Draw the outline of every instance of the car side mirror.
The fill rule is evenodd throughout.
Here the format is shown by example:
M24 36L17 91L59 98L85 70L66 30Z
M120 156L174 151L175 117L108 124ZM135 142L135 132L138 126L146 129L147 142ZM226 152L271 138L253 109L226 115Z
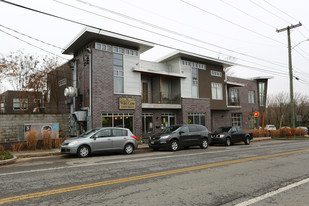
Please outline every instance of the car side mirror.
M95 135L91 137L92 139L96 140L96 136Z
M183 134L184 132L183 131L179 131L179 135Z

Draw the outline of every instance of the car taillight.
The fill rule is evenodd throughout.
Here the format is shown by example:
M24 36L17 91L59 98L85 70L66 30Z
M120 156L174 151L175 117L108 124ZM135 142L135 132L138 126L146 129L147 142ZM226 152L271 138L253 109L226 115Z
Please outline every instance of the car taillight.
M133 138L137 140L137 137L135 136L130 136Z

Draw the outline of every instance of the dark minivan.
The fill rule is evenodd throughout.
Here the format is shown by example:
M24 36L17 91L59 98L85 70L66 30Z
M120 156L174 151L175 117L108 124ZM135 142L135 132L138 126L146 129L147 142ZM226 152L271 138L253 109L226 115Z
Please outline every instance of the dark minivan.
M151 136L149 140L149 147L155 150L164 149L168 149L172 151L177 151L179 147L199 146L203 149L206 149L210 143L211 139L210 138L208 129L205 126L193 124L189 124L187 125L174 125L170 127L163 129L161 133Z

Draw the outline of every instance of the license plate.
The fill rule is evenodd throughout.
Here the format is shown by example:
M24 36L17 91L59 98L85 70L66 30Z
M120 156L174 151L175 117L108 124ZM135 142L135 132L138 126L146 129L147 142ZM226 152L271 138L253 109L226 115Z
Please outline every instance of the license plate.
M154 141L151 141L151 144L154 144Z

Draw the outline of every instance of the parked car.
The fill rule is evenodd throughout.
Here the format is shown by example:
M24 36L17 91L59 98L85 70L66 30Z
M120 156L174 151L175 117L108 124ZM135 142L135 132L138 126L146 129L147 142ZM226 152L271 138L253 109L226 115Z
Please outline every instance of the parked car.
M134 135L129 129L123 128L109 127L104 128L99 128L90 130L82 134L78 137L71 138L67 140L65 140L61 146L61 153L71 154L75 154L83 158L88 156L92 153L108 151L122 151L126 154L131 154L138 146L137 138Z
M277 128L273 125L267 125L263 128L266 130L276 130Z
M170 127L165 128L162 132L154 135L150 137L149 142L149 147L155 150L164 149L168 149L172 151L176 151L181 147L199 146L203 149L207 148L210 142L209 132L207 128L205 126L193 124L189 124L187 125L174 125Z
M226 144L224 145L229 146L233 143L240 142L244 141L245 144L249 146L250 142L253 138L252 132L242 132L241 128L239 127L219 127L215 132L211 134L211 142L212 144L216 143L221 144Z

